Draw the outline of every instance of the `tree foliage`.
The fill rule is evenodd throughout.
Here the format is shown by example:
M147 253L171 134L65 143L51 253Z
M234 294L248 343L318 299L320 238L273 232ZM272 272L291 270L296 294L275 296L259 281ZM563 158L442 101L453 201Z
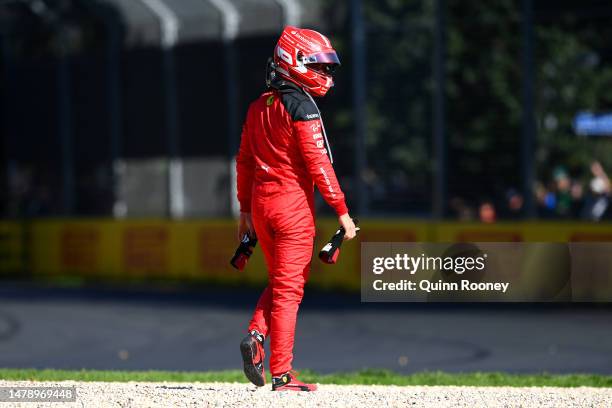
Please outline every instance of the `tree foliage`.
M486 197L501 197L507 188L521 186L521 160L520 156L523 108L522 91L522 2L515 0L498 0L494 2L447 0L446 92L447 114L446 126L449 144L449 194L476 201ZM434 16L434 1L364 0L365 19L367 23L368 103L368 128L367 141L371 195L376 208L412 210L419 208L428 210L430 193L432 114L432 64ZM612 140L608 138L591 139L577 136L572 127L573 117L581 110L600 112L611 109L612 54L610 45L612 6L594 9L599 13L589 12L597 2L587 0L578 7L561 3L535 2L535 67L535 114L537 126L536 173L538 179L546 181L554 167L561 165L568 168L575 176L587 176L590 161L598 158L612 174ZM350 61L350 22L347 18L339 39L344 45L344 61ZM346 103L334 109L343 120L339 128L350 129L350 104Z

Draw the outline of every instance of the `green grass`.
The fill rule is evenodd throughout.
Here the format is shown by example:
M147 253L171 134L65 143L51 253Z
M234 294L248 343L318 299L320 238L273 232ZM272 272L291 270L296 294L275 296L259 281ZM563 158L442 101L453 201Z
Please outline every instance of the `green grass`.
M430 385L487 386L513 386L517 387L538 386L573 387L583 386L600 387L612 387L612 376L607 376L584 374L555 375L551 374L509 374L496 372L486 373L481 372L453 374L441 372L425 372L406 375L400 374L387 370L361 370L363 371L318 375L311 371L301 371L300 380L316 382L322 384L358 384L369 385L373 384L388 385ZM66 380L117 382L135 381L146 382L247 382L241 370L232 370L213 372L136 371L117 371L79 370L71 371L65 370L5 369L0 369L0 379L9 380L57 381Z

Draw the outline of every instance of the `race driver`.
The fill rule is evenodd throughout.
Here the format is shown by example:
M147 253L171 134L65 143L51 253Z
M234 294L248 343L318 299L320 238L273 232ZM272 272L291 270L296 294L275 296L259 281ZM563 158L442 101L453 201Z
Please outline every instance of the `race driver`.
M323 97L333 85L333 70L341 64L328 38L315 31L288 26L284 30L275 48L273 57L268 64L266 81L268 89L250 105L243 128L237 162L237 192L240 209L239 240L246 233L257 238L264 254L268 272L268 285L260 297L248 328L248 334L241 343L244 371L248 379L257 386L265 385L264 366L264 339L270 338L270 366L273 390L315 391L317 385L300 382L292 370L295 325L298 309L309 273L315 233L314 188L315 184L325 200L334 210L345 233L345 239L353 239L356 233L354 223L349 215L344 196L332 167L333 160L320 113L313 97Z

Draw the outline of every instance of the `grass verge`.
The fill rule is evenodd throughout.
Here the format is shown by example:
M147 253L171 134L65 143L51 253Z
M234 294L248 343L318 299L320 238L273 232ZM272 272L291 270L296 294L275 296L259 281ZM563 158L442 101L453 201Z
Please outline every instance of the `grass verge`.
M377 370L370 369L360 371L319 375L309 370L301 371L300 380L327 384L398 385L396 386L414 385L443 386L447 385L466 386L502 386L525 387L533 386L576 387L582 386L599 387L612 387L612 376L607 376L588 374L569 374L565 375L547 374L511 374L496 372L486 372L464 373L424 372L405 375L386 370ZM143 371L66 370L37 369L0 369L0 380L59 381L65 380L86 381L119 382L135 381L142 382L247 382L241 370L212 371L207 372Z

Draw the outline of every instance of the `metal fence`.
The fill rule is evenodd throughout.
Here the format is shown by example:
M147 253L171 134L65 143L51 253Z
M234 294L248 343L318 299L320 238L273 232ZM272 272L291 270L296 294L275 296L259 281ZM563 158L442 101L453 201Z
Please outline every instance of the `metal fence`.
M563 166L571 185L583 188L581 201L573 206L586 208L600 198L609 201L610 190L598 196L588 189L589 175L578 174L588 158L604 160L610 142L582 139L583 152L568 155L576 144L574 131L566 126L578 109L605 108L605 96L580 86L595 76L595 70L612 67L604 48L594 43L584 63L597 65L590 71L586 68L566 80L580 88L572 91L585 96L568 105L546 97L549 88L559 85L559 77L545 73L563 66L552 51L563 50L571 61L585 51L572 43L588 44L589 34L580 24L597 20L599 28L612 13L609 7L594 9L589 1L580 7L564 5L557 8L530 0L456 4L442 0L399 2L353 0L338 4L330 2L207 0L108 0L63 2L16 0L0 4L2 52L3 213L5 217L32 217L60 215L201 217L231 215L234 202L232 160L238 146L240 125L250 101L263 90L263 67L283 26L290 23L320 29L329 33L344 62L331 94L320 103L338 160L335 167L354 213L361 215L407 215L424 217L492 220L505 217L532 218L538 216L590 218L580 209L567 215L549 204L563 201L565 192L552 164ZM492 218L486 216L487 207L497 214Z

